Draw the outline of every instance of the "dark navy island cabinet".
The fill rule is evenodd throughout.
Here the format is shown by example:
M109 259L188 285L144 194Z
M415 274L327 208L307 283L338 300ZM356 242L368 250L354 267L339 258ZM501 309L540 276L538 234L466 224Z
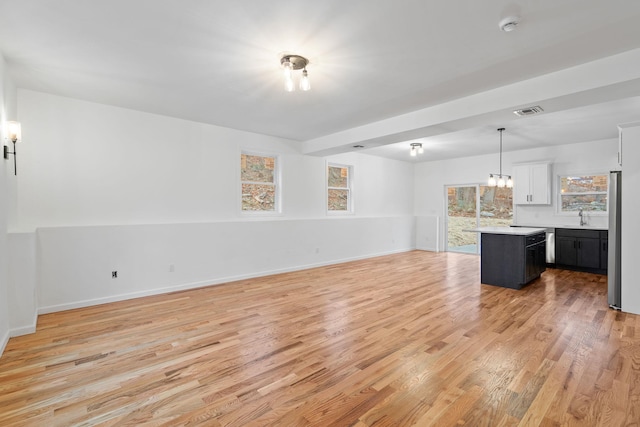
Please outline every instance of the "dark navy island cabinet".
M535 234L523 235L481 233L481 280L482 284L488 284L515 289L519 289L539 277L546 268L546 251L545 232Z

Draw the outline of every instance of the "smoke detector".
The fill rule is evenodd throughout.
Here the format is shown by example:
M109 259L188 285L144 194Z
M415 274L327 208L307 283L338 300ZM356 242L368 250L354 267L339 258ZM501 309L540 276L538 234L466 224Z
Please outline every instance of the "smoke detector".
M510 16L503 18L499 23L499 27L502 31L506 32L510 32L514 30L519 23L520 22L520 18L515 16Z

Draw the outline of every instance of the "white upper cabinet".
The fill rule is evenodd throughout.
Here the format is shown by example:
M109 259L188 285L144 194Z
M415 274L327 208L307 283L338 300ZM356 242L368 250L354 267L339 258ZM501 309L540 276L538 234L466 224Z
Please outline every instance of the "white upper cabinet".
M628 133L635 136L637 135L638 127L640 127L640 122L632 122L630 123L618 124L619 135L618 142L618 153L617 158L619 167L622 167L623 148L625 136Z
M514 188L514 204L522 205L525 204L532 204L547 205L551 204L550 171L552 166L548 163L540 163L538 164L530 164L513 166Z

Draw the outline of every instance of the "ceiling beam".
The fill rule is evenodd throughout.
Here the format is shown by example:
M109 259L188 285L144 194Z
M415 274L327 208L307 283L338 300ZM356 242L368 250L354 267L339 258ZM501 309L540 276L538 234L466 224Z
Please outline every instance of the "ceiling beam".
M640 95L640 49L635 49L623 53L544 75L408 113L303 142L302 152L309 155L322 156L337 154L356 150L353 145L360 145L369 148L453 132L484 125L490 122L498 122L506 124L510 121L524 119L512 114L513 110L534 105L542 105L546 113L550 113Z

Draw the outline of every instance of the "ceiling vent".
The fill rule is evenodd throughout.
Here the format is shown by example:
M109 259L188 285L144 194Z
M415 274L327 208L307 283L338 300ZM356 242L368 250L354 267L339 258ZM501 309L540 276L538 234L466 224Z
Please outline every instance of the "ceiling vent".
M521 109L512 111L518 116L528 116L540 113L544 111L541 106L534 106L530 107L528 107Z

